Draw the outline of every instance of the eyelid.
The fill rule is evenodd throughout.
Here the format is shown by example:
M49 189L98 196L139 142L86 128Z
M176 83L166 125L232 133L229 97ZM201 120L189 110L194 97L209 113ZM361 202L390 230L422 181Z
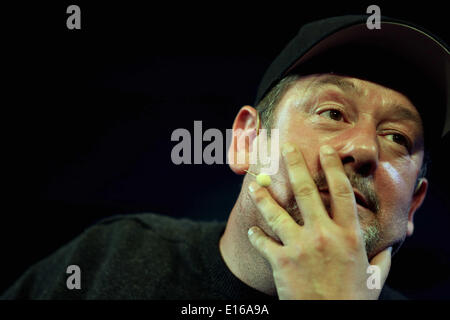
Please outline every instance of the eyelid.
M316 110L315 113L318 114L331 110L336 110L340 112L341 112L342 115L344 120L348 122L348 118L346 113L343 107L340 105L336 103L332 102L323 102L325 103L321 103ZM325 108L327 107L322 108L322 106L333 106L336 108Z
M402 132L398 131L389 131L385 133L383 133L383 136L391 135L396 134L400 135L404 137L407 143L406 149L407 147L408 151L408 152L412 152L411 151L414 145L412 141L408 135Z
M334 109L335 110L337 110L345 114L345 111L343 106L339 104L332 102L326 102L319 104L318 109L317 107L316 112L321 112ZM324 108L327 106L332 106L335 108ZM326 106L323 108L321 107Z
M322 106L324 106L331 105L339 107L341 109L343 108L342 105L332 101L326 101L321 103L320 102L319 107Z

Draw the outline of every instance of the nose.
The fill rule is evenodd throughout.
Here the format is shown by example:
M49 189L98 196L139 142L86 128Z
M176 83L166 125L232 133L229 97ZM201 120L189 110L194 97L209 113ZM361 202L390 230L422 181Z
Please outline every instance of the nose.
M373 175L378 165L379 159L379 148L376 129L372 126L366 124L365 126L355 127L345 133L339 137L340 142L336 147L343 163L344 167L351 167L353 172L357 173L363 176L368 176Z

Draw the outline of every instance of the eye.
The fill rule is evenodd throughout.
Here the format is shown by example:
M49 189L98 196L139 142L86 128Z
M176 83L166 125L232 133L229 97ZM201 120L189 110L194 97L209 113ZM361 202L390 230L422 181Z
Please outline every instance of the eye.
M319 115L323 115L326 117L331 119L335 121L340 121L344 119L344 117L341 111L334 109L330 109L323 112L319 113Z
M392 134L389 134L385 136L390 140L405 147L405 148L409 150L410 148L410 143L408 139L404 135L396 133Z

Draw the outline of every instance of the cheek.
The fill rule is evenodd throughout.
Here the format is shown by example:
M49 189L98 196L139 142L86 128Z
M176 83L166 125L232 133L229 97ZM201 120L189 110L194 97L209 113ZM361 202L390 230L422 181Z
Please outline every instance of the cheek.
M388 162L381 162L379 173L376 177L376 188L380 203L381 210L379 215L377 218L383 229L386 238L391 239L403 237L406 231L406 226L408 217L408 213L412 198L411 191L410 192L412 182L404 178L405 177L410 174L404 170L397 169Z
M318 171L319 165L319 146L324 143L322 138L307 124L306 118L300 114L299 116L293 117L286 122L280 130L280 146L288 141L295 144L297 148L301 151L310 172L314 173Z
M376 177L376 189L380 198L381 206L386 208L389 207L399 207L408 208L412 199L411 191L411 187L414 183L414 180L409 178L410 172L409 167L399 169L395 167L388 162L380 162L380 169Z
M304 126L304 120L300 118L301 119L290 119L284 123L279 132L280 141L279 146L281 146L288 141L295 144L297 148L301 151L311 176L313 176L320 170L319 153L320 139ZM273 177L270 191L275 200L281 205L291 205L294 200L285 163L280 152L279 165L278 173Z

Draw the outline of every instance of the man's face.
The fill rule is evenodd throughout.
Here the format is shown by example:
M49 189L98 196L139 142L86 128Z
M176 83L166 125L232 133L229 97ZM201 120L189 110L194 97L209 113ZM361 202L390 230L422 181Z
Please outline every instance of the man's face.
M360 223L364 233L369 258L390 245L400 245L406 236L408 220L412 223L412 213L418 206L414 204L414 187L423 160L423 134L420 116L413 104L402 94L377 84L354 78L327 74L304 77L290 87L279 102L274 113L273 127L280 130L280 146L289 141L295 144L303 154L310 172L319 188L322 199L331 216L329 194L326 190L327 186L319 159L319 150L322 145L330 145L339 153L346 172L355 191ZM281 159L280 171L274 176L270 190L274 198L302 225L303 221L290 188L287 172Z

